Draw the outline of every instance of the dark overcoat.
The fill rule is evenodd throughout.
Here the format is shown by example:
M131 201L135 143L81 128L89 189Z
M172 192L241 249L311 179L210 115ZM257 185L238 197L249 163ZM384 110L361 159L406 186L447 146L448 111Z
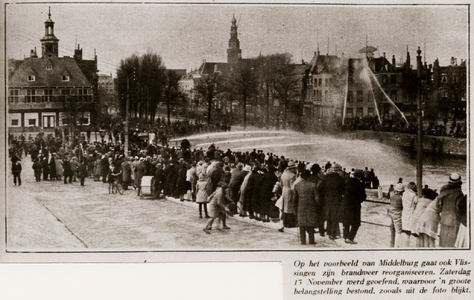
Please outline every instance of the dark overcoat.
M341 205L344 192L345 181L344 178L337 173L333 172L326 175L322 182L322 187L321 192L324 198L325 212L326 220L336 222L340 221L341 211Z
M317 213L319 199L317 193L316 185L308 180L303 180L295 185L294 190L294 199L293 204L295 208L297 220L297 226L302 227L318 227L318 211Z
M346 183L344 196L341 207L342 213L342 220L343 224L354 226L360 226L361 220L361 204L366 198L365 188L364 184L359 179L355 178L349 178Z

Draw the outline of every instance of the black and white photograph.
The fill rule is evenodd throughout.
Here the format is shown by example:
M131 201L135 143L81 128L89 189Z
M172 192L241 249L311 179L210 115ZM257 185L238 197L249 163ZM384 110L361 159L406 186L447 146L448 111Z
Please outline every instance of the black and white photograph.
M113 262L246 261L280 261L305 270L303 259L328 256L344 258L362 270L372 265L353 258L384 255L395 260L380 263L380 269L392 264L418 268L407 261L431 256L437 268L439 257L467 258L471 249L469 148L470 42L470 4L465 4L247 3L111 2L11 2L4 5L4 166L4 254L10 261ZM467 296L449 283L445 293L441 284L425 286L430 296ZM284 266L284 280L298 286L301 274ZM294 299L304 299L312 291L293 289ZM369 283L356 293L371 295ZM455 273L470 279L470 274ZM349 286L344 294L354 293Z

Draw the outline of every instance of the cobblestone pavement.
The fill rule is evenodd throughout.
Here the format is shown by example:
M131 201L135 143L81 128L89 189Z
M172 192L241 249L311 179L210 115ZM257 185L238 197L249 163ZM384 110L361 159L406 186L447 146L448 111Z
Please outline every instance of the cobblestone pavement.
M209 236L202 230L207 220L199 218L197 204L190 202L181 202L173 198L156 200L139 198L135 190L127 190L124 195L108 194L108 185L86 178L86 186L81 187L79 183L65 184L61 181L47 181L35 182L30 160L27 158L23 160L23 185L14 187L12 177L8 175L6 208L7 240L7 251L93 251L162 251L251 250L308 250L322 248L384 248L388 246L389 228L363 223L356 239L360 243L356 245L348 245L341 239L334 241L316 234L317 246L300 245L296 229L290 229L281 234L277 230L281 224L265 223L238 217L228 218L227 223L232 229L224 230L215 223ZM378 223L387 223L383 213L384 208L377 208L374 212L372 206L368 205L369 212L364 209L363 216L375 215Z

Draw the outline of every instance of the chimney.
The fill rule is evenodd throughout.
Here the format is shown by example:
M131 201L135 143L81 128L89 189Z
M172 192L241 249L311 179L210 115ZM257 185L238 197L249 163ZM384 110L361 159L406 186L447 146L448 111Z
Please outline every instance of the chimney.
M393 55L392 58L392 64L394 71L396 67L396 62L395 55Z
M203 64L207 63L206 62L206 59L203 59Z
M78 61L82 60L82 49L80 49L80 46L79 43L77 49L74 50L74 59L76 60L80 60Z

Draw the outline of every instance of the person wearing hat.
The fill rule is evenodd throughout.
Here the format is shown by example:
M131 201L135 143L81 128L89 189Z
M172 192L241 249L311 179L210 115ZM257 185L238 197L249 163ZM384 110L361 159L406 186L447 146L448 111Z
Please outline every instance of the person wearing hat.
M226 219L227 207L232 201L227 195L226 190L229 186L224 182L219 182L216 189L214 193L209 196L210 199L209 204L209 210L210 218L205 227L203 231L209 234L212 227L213 221L217 218L222 220L222 229L231 229L226 224Z
M318 216L317 212L319 201L316 184L308 180L311 174L310 170L301 170L300 177L301 179L299 183L295 184L294 189L294 199L293 203L297 218L297 226L299 227L300 241L302 245L306 244L306 231L308 234L309 242L310 246L315 244L314 233L314 228L318 226Z
M21 180L21 175L22 167L20 161L22 161L18 158L19 159L15 159L15 161L12 166L12 171L15 187L17 184L18 181L18 186L21 186L22 181Z
M320 190L320 196L322 196L325 207L325 215L327 223L326 226L326 231L328 236L332 241L340 237L340 229L339 225L341 210L341 205L345 187L345 181L341 166L335 163L334 166L330 168L328 173L324 177L321 183Z
M232 169L231 174L231 176L229 184L229 193L231 198L234 203L235 204L231 205L230 210L233 215L237 214L237 207L236 205L239 200L239 194L240 188L244 179L248 173L248 171L244 171L243 169L244 167L242 163L238 163L236 167L237 168Z
M141 188L141 182L142 178L145 174L146 170L146 167L144 163L144 157L141 157L135 167L135 185L137 188L137 195L140 196Z
M366 199L365 186L363 180L363 171L359 169L354 171L354 175L352 178L348 178L345 184L345 189L341 207L342 212L343 234L346 243L353 244L358 244L354 240L361 223L361 203Z
M434 241L427 235L423 234L418 230L421 218L423 214L426 210L429 204L436 198L438 194L434 190L427 188L423 188L423 197L419 199L417 204L414 210L412 218L412 224L413 234L416 238L416 247L431 247L431 242L432 240L434 245Z
M454 247L458 233L462 217L457 208L459 202L463 200L464 195L461 188L462 183L461 176L457 173L451 173L448 184L441 187L438 198L441 209L440 214L440 238L439 243L440 247Z
M296 175L297 165L292 161L287 163L287 167L281 175L280 179L282 186L282 195L283 199L281 211L282 212L281 216L283 227L278 230L283 233L285 227L288 228L296 226L295 207L293 203L294 191L292 190L293 184L296 179Z
M412 233L415 229L412 226L412 216L417 204L418 200L417 191L417 187L414 182L410 182L407 186L403 194L402 199L402 231L400 239L400 247L405 248L413 246L411 239Z
M400 241L400 236L402 232L402 209L403 211L402 196L404 191L404 187L402 183L397 183L390 194L390 207L388 210L388 214L392 221L390 227L391 236L390 245L391 248L398 248Z
M125 158L121 164L122 174L122 185L124 190L128 190L128 188L131 182L131 165L129 160L126 159Z
M199 207L199 217L202 218L202 209L204 209L205 217L206 218L210 218L209 214L208 216L207 205L208 201L209 203L208 196L206 187L207 183L207 179L205 175L204 174L200 174L198 180L196 184L196 194L197 192L196 199L196 203L198 203Z

